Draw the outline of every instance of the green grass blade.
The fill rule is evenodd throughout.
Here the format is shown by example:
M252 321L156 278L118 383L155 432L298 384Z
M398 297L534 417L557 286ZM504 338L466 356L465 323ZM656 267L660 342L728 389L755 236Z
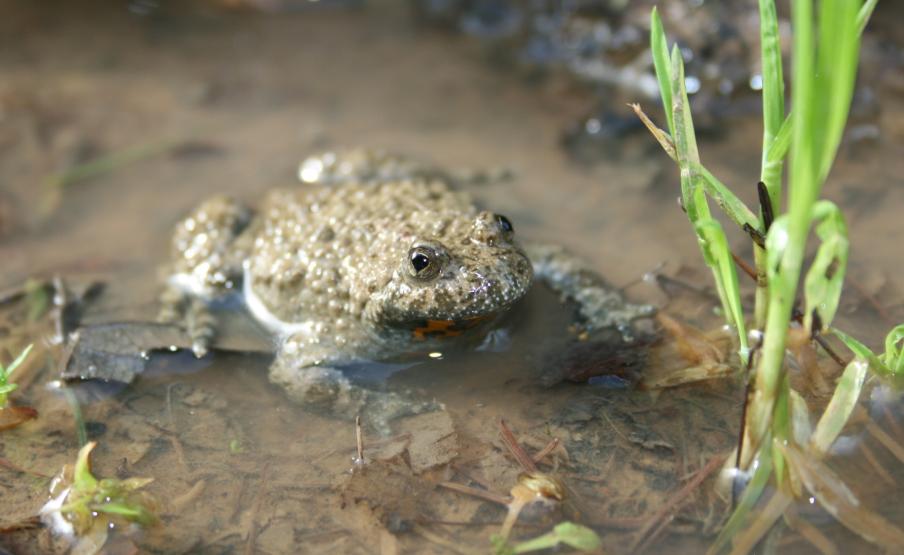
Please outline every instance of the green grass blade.
M675 130L673 137L680 170L680 176L682 191L682 200L689 219L693 224L702 219L709 218L710 214L704 191L700 185L700 177L696 170L700 162L698 149L685 84L685 78L683 61L677 45L673 49L671 55L671 65L673 112Z
M904 349L900 344L904 337L904 325L899 325L892 329L886 337L885 344L885 352L882 358L887 367L896 375L904 375Z
M820 93L811 97L817 109L813 140L816 147L815 151L818 182L822 182L828 174L841 140L846 123L855 83L859 50L859 34L857 19L860 2L855 0L822 0L820 6L819 44L816 63L816 90Z
M889 376L893 374L891 370L880 357L876 356L871 350L858 340L835 328L831 328L831 333L839 337L852 352L858 357L868 362L871 369L877 374L881 376Z
M33 344L29 344L5 369L0 364L0 373L5 373L8 378L24 361L33 348Z
M822 331L829 327L836 312L840 300L847 264L849 246L847 228L843 215L834 203L824 200L815 204L812 217L817 221L816 232L822 242L806 275L804 283L805 305L804 324L807 329L813 330L813 314L818 312L821 322Z
M709 196L712 197L729 218L742 229L746 224L756 229L758 223L757 216L729 189L702 165L698 163L693 165L695 172L702 178L700 182Z
M867 0L861 8L857 15L857 22L858 34L862 35L863 32L877 4L878 0Z
M759 0L761 55L763 86L763 121L764 125L761 179L766 186L775 212L778 213L780 209L781 187L781 161L773 159L771 165L768 154L785 118L784 95L784 86L780 40L774 0Z
M766 164L771 166L778 165L779 169L789 149L791 143L792 119L790 113L784 120L774 137L770 147L766 155ZM779 212L778 207L774 207L776 212Z
M734 511L707 552L708 555L713 555L723 552L731 543L736 534L749 522L748 518L752 510L760 499L771 476L773 467L770 450L762 450L758 465L742 494Z
M858 401L869 365L866 361L858 357L848 364L841 377L830 401L818 423L809 443L812 449L820 455L825 455L846 424Z
M651 12L651 34L650 38L651 50L654 66L664 110L666 117L670 136L675 137L675 129L673 116L672 93L671 85L672 81L670 60L665 33L657 8L655 6Z
M726 313L726 321L735 328L738 334L741 360L746 363L749 352L747 341L747 335L741 301L736 268L722 227L717 220L709 218L697 222L695 229L699 239L705 262L712 269L721 301Z

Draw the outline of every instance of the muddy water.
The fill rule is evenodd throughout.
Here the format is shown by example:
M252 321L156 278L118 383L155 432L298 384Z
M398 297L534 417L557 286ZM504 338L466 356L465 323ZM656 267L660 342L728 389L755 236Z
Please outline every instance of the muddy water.
M698 300L673 301L637 278L665 262L663 272L704 285L706 277L686 222L676 204L675 171L644 135L624 139L631 156L605 158L593 166L577 166L558 145L561 129L593 104L588 91L558 78L528 83L518 72L489 65L482 50L464 39L415 25L403 5L374 3L362 9L314 8L277 16L230 13L202 4L139 18L122 2L34 5L7 3L0 26L0 253L3 287L58 273L75 284L101 278L108 286L84 317L87 322L150 319L156 314L157 268L166 255L169 230L178 218L205 196L224 191L253 201L268 187L291 183L298 160L312 150L344 145L376 146L454 169L510 167L517 179L476 190L482 202L510 216L522 237L560 242L586 257L613 283L627 286L632 298L658 304L701 326L714 325L708 305ZM115 536L124 551L132 543L149 552L485 552L506 511L494 504L434 486L444 480L507 493L521 470L498 438L503 417L530 453L559 438L551 459L581 515L566 515L593 524L612 553L626 552L647 519L698 469L734 446L743 391L735 379L652 394L564 384L544 389L535 377L554 341L567 337L568 308L537 291L509 350L499 353L465 353L422 361L390 378L390 386L419 388L446 404L447 413L399 422L394 438L365 437L372 466L351 476L354 423L327 419L293 406L266 381L267 354L219 354L199 362L182 353L155 356L139 382L119 391L78 390L90 438L99 441L94 460L98 476L155 476L149 490L162 501L162 524L139 534ZM904 205L900 151L904 138L900 81L877 80L879 140L846 143L825 194L844 207L852 230L852 280L839 324L876 346L887 329L904 318L898 246L904 233L898 213ZM0 456L19 470L0 466L0 526L22 523L47 500L47 478L73 459L78 447L71 407L58 391L46 388L59 348L49 344L47 322L26 323L22 306L8 309L7 349L24 340L40 343L18 401L38 407L40 418L2 436ZM709 168L751 200L758 167L759 128L755 120L736 119L700 145ZM681 510L657 545L675 552L700 552L726 511L708 482ZM901 508L885 501L898 482L884 483L855 446L834 462L865 500L900 524ZM96 176L53 189L47 178L87 159L137 148L144 153ZM45 529L27 529L0 534L0 545L21 553L61 550ZM803 513L845 550L870 548L817 510ZM873 457L900 480L900 463L871 439ZM785 551L811 549L799 536L788 532L776 540ZM515 529L520 538L539 534L542 522ZM743 236L733 235L733 244L745 252Z

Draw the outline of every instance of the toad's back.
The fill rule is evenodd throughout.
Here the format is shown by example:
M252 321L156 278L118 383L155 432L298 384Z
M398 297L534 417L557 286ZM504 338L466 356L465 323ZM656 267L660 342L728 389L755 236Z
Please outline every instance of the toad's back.
M467 193L453 190L442 180L411 179L372 183L348 183L325 187L282 189L270 192L260 207L257 218L244 235L250 243L246 275L253 280L253 291L270 312L280 319L289 322L309 319L360 318L372 294L385 288L415 238L430 237L448 243L466 242L477 211Z

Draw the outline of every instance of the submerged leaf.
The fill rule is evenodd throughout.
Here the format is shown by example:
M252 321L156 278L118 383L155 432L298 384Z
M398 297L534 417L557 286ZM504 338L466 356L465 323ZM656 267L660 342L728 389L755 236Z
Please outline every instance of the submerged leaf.
M511 553L524 553L546 549L550 549L563 544L580 551L587 552L599 550L602 545L600 538L592 529L567 521L559 524L551 531L539 537L519 543L511 548Z
M842 479L814 454L805 452L798 446L791 444L783 445L778 442L773 443L785 456L794 472L797 472L806 488L824 508L846 527L866 540L889 550L900 549L904 544L904 532L880 515L864 507L856 496L847 486Z
M36 418L39 413L34 408L19 406L9 406L4 408L0 408L0 431L14 428L29 420Z

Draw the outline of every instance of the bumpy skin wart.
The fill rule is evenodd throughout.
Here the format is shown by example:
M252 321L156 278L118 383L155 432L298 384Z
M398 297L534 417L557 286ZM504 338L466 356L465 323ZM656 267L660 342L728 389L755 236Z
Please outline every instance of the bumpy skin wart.
M441 172L378 152L355 150L312 157L302 163L298 176L312 186L269 192L254 215L237 201L222 196L209 200L177 226L172 245L173 256L162 316L172 321L181 310L190 316L186 323L201 355L213 335L213 321L204 316L198 304L240 287L251 313L280 340L277 355L270 371L270 380L284 387L292 398L350 416L364 410L378 429L395 416L437 408L434 402L415 402L403 394L365 389L352 384L337 368L354 361L383 359L415 350L432 350L453 336L476 336L527 293L536 267L539 276L564 295L577 301L589 327L615 326L628 331L631 319L650 314L647 308L628 305L598 277L559 248L537 248L535 264L515 241L511 224L506 218L477 208L467 193L453 190Z

